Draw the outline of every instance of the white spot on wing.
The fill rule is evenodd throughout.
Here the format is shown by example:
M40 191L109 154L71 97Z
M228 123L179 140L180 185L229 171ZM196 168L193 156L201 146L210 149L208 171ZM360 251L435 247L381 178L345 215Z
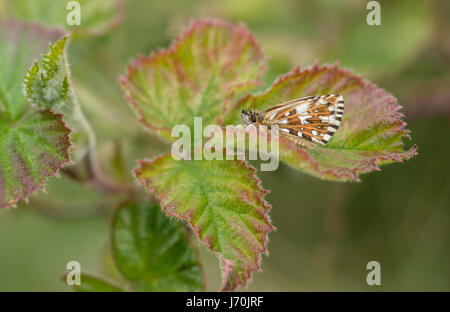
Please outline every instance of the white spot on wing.
M308 115L306 116L299 116L298 118L301 122L303 124L307 124L310 123L306 120L308 119L312 117L313 116Z
M299 114L300 114L306 111L307 109L308 111L309 103L301 103L303 104L299 104L296 108L296 113Z
M332 119L330 123L331 124L337 126L341 125L340 124L340 121L333 119Z

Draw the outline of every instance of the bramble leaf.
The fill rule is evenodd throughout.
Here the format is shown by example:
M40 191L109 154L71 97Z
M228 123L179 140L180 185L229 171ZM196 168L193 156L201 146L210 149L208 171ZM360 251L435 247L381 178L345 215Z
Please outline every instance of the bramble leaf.
M40 188L44 187L46 178L56 174L60 168L70 160L68 151L70 146L69 135L70 131L62 120L62 116L48 110L39 110L29 105L22 92L23 86L23 78L29 65L49 42L62 35L59 31L46 29L35 25L26 25L13 21L0 22L0 181L0 207L5 207L16 204L20 199L27 199L30 194Z
M73 107L74 100L72 92L69 92L69 75L65 53L66 42L68 37L66 36L57 41L54 45L50 44L50 49L49 53L42 56L41 67L37 61L29 70L25 78L25 92L30 104L39 109L49 109L53 111L61 112L64 106L68 106Z
M80 285L74 285L73 288L75 291L82 292L122 292L125 290L120 287L114 285L108 281L102 279L88 274L82 273L80 277Z
M101 35L113 27L121 22L124 16L124 5L123 0L88 0L66 1L44 0L34 1L36 0L0 0L0 6L6 8L0 12L5 17L13 17L17 19L29 22L36 22L51 27L60 27L78 34L97 35ZM77 4L74 2L78 2L80 6L80 25L74 24L76 22Z
M88 151L95 149L95 137L89 124L85 118L77 99L71 83L71 74L66 54L68 37L64 36L53 44L50 43L48 53L43 55L40 61L35 61L34 65L28 70L24 84L26 96L31 105L39 109L48 109L54 112L62 114L65 121L73 132L71 138L76 147L72 157L75 162L81 161Z
M194 116L202 116L204 124L208 124L220 121L222 112L227 111L234 99L245 94L250 89L260 84L259 80L265 68L265 59L256 40L243 24L235 26L218 20L201 20L193 22L180 38L176 39L168 50L162 50L147 57L141 57L133 61L129 67L126 76L121 79L126 96L134 107L141 123L151 129L170 139L170 130L174 125L184 124L192 128Z
M417 154L415 146L404 151L402 137L409 137L409 131L404 129L406 123L400 119L404 116L398 112L400 108L395 98L387 92L347 70L339 68L337 64L321 66L316 64L309 68L302 70L298 67L291 72L279 78L266 92L256 95L250 95L240 101L236 106L232 117L228 122L239 123L239 113L241 109L254 108L264 110L274 105L293 99L311 95L338 94L343 95L345 104L344 116L339 129L325 146L320 145L310 150L299 148L289 141L280 139L280 159L292 167L318 177L325 179L345 181L349 180L360 181L358 175L374 170L379 170L379 165L406 160Z
M247 44L247 49L236 48L236 42L241 42L237 47L245 46L244 42L255 42L247 31L232 32L230 44L223 38L229 38L231 26L221 22L204 20L194 23L186 33L167 50L136 60L129 66L127 75L122 80L126 96L135 108L142 124L169 138L171 128L179 123L192 127L195 116L201 116L205 125L215 122L221 125L240 124L240 110L253 108L263 110L273 105L304 96L334 93L343 94L346 104L344 119L338 132L326 146L318 146L310 150L301 149L286 140L280 141L280 159L295 168L325 179L359 181L358 174L377 169L379 165L412 157L416 152L416 146L404 152L402 137L407 136L397 102L391 95L336 65L320 67L316 65L301 72L299 68L277 80L265 93L238 98L257 84L264 67L264 58L261 52L246 55L251 51L260 51L256 44ZM268 217L269 206L263 199L265 192L259 187L259 181L244 161L175 161L169 154L150 161L141 161L135 175L150 191L160 198L161 205L168 215L187 220L198 238L213 251L218 253L221 260L223 276L222 290L233 290L239 285L245 286L254 270L259 269L261 253L266 250L267 234L273 228ZM227 60L234 54L247 57L245 62L235 60L228 67Z
M192 129L195 116L201 116L203 124L222 123L237 99L259 84L266 60L257 42L244 25L234 25L218 20L206 19L192 22L189 28L168 49L133 61L129 67L126 76L121 79L126 96L133 106L142 124L172 141L170 132L173 125L184 124ZM136 174L140 181L161 198L161 204L167 214L188 220L199 239L220 256L222 266L224 290L231 290L240 285L245 285L254 270L259 269L261 253L266 250L267 234L272 228L267 213L270 207L263 199L265 192L261 189L252 169L242 162L226 161L214 161L176 162L168 155L150 162L142 162Z
M45 179L49 176L56 174L61 167L69 161L69 155L68 150L70 146L69 136L70 130L65 126L61 115L57 115L49 111L34 112L22 115L24 116L17 120L12 120L4 114L0 112L0 208L15 204L19 200L23 198L27 199L28 195L45 185Z
M145 202L140 203L126 203L117 210L113 221L112 244L113 255L119 270L128 281L132 289L139 291L201 291L204 287L203 276L196 252L190 244L185 231L181 225L165 216L158 205Z
M246 165L245 162L220 160L210 161L174 161L170 155L165 155L150 161L140 161L140 166L135 171L138 179L151 191L160 198L162 207L168 215L187 220L193 229L197 238L205 244L211 250L218 253L221 262L223 279L222 290L233 290L239 285L245 286L253 271L260 270L261 253L266 252L267 236L268 232L274 229L270 223L268 212L271 207L263 198L266 193L260 186L260 182L254 174L254 169Z
M49 29L33 24L23 24L14 20L0 21L0 78L1 82L0 97L0 109L13 119L18 118L29 105L23 94L23 83L24 77L29 67L33 62L48 46L49 41L54 41L63 36L62 32L56 29Z

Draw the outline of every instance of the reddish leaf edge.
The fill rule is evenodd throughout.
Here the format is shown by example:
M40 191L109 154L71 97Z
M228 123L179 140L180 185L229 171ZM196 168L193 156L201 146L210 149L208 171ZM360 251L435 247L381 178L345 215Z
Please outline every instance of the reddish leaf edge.
M26 194L21 194L23 195L9 201L8 205L0 206L0 208L16 207L16 206L20 200L24 200L28 205L29 201L29 197L32 195L36 195L39 190L41 190L45 193L47 193L46 186L48 178L53 176L60 177L60 170L65 166L75 164L70 158L70 150L75 148L70 139L70 135L72 131L63 120L63 115L61 114L55 113L49 110L44 110L41 112L47 112L55 116L61 122L62 126L66 132L64 143L67 143L68 148L66 150L64 154L64 160L59 161L52 171L46 174L40 182L33 185L31 191Z
M118 212L122 207L128 204L139 203L139 201L135 200L125 200L116 207L110 219L110 233L109 246L111 253L113 262L118 271L123 279L128 281L124 273L118 264L116 259L114 247L114 237L113 233L114 229L114 225L117 218ZM206 275L203 264L199 260L198 264L204 281L202 291L205 291L207 282ZM192 248L197 256L198 259L200 259L199 251L196 245L192 241L191 237L187 234L187 239L188 243ZM130 287L131 291L135 291L135 290ZM149 198L147 201L152 202ZM139 168L135 168L134 171L137 169ZM166 211L164 211L167 215ZM187 229L182 229L185 230Z
M8 18L0 22L0 26L7 27L16 30L14 31L19 31L23 29L26 29L40 33L44 33L48 36L58 38L64 37L65 33L62 28L58 27L47 27L39 23L35 22L31 22L23 21L13 18Z
M345 172L339 173L334 170L328 169L324 170L320 168L320 163L318 162L306 151L298 147L294 144L286 139L280 138L284 145L290 149L293 150L309 161L316 171L321 175L329 177L338 182L346 182L350 181L355 182L362 182L358 175L374 171L381 171L380 167L383 161L391 161L402 162L411 158L417 155L418 146L415 144L409 149L401 153L397 153L392 155L380 156L375 158L365 167L349 169L346 169ZM319 178L321 177L317 175L312 175ZM291 167L288 163L287 165ZM308 171L307 173L311 175Z
M133 95L129 92L131 83L131 77L136 70L145 65L153 63L164 57L169 57L175 53L180 45L184 42L185 38L193 34L198 29L202 27L218 27L227 28L232 30L241 32L243 36L247 37L258 52L258 56L263 59L263 64L258 75L259 80L267 69L267 59L264 54L260 44L244 23L240 23L234 24L224 20L213 18L204 18L196 20L191 19L188 26L184 28L179 36L174 38L167 49L159 48L147 55L140 55L136 58L132 59L129 63L126 70L126 74L119 76L119 82L124 90L124 97L133 107L137 116L137 120L146 128L157 133L159 135L164 137L163 133L170 134L170 129L166 127L160 127L154 126L145 121L144 113L135 99ZM232 91L234 88L246 85L250 85L257 86L262 85L262 81L258 80L250 80L242 83L226 87L226 91ZM221 117L219 114L218 121L221 122ZM227 111L224 108L223 112Z
M225 258L221 255L219 251L213 250L207 240L202 240L200 237L199 229L193 225L187 216L183 216L169 211L170 206L162 204L162 200L165 198L165 194L159 194L154 187L145 180L138 177L139 173L143 170L145 163L154 162L169 155L170 154L162 154L164 155L159 155L149 160L138 160L139 167L135 168L133 171L137 180L141 183L159 200L161 208L168 216L183 220L187 222L198 240L203 243L206 247L218 257L222 268L222 284L219 290L220 292L227 291L234 291L239 285L247 289L248 284L252 279L252 273L255 271L262 272L261 263L262 265L262 254L269 255L267 247L269 240L268 235L270 231L275 231L278 229L270 223L269 212L273 207L263 198L272 191L263 189L261 179L256 174L257 170L246 161L244 160L233 160L239 162L251 171L246 177L254 180L259 192L261 193L256 196L263 206L266 213L264 219L270 227L264 233L263 249L259 250L258 255L258 259L256 264L256 268L247 273L244 283L237 283L231 287L227 285L228 278L233 269L234 265L233 261ZM242 197L242 194L238 194L240 198L245 201L246 199Z

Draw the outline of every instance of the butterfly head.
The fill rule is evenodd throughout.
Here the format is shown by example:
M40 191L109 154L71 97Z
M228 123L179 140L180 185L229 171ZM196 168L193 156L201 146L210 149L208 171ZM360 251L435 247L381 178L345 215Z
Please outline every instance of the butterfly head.
M241 116L245 124L248 125L258 122L260 118L259 117L259 113L256 111L252 109L251 109L247 111L243 110L242 109Z

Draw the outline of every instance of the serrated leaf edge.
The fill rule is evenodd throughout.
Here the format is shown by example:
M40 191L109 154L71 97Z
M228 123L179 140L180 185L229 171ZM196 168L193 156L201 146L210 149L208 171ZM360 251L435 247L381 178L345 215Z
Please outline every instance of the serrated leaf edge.
M354 78L361 84L361 88L367 88L379 93L389 99L395 107L390 117L389 122L399 122L395 128L403 137L410 138L410 130L404 129L407 124L402 118L405 118L404 114L398 111L403 107L398 104L397 99L389 93L375 84L366 80L360 75L355 75L353 70L339 67L340 63L339 60L332 64L319 65L317 60L311 65L302 70L299 64L293 70L285 74L280 75L266 90L253 94L249 94L238 101L233 109L237 111L243 107L243 104L252 99L266 94L283 82L293 76L298 75L304 72L309 72L334 69ZM379 171L382 169L378 166L383 160L401 162L417 155L418 145L413 145L410 149L390 155L380 156L373 159L369 165L365 167L349 169L343 168L344 173L338 173L333 170L322 170L319 163L308 153L291 142L280 138L280 140L284 142L286 146L300 154L309 161L312 166L321 174L335 177L337 181L343 181L350 180L356 182L361 182L358 175L372 170Z
M110 219L110 232L109 247L111 251L113 263L124 280L128 281L128 280L118 264L116 259L114 245L114 234L113 236L114 229L114 225L117 218L118 213L121 208L128 204L138 203L140 201L132 200L126 200L117 206L114 211ZM203 265L200 260L198 248L194 245L187 232L186 235L187 241L189 245L193 250L197 257L198 261L198 265L200 268L203 280L203 287L202 291L205 291L206 287L206 274ZM130 286L132 285L127 285L127 288L132 289L130 290L136 291ZM183 229L185 232L187 230Z
M256 175L256 169L243 160L234 160L244 165L245 168L250 169L250 173L247 175L247 179L253 179L257 188L258 193L257 197L259 201L263 206L265 211L264 220L268 224L269 228L264 234L263 249L259 251L255 270L246 273L245 282L241 284L237 283L231 287L227 287L227 283L229 275L232 271L234 264L231 260L224 258L219 251L213 250L206 240L201 240L198 227L193 225L189 218L169 211L169 206L163 204L162 202L165 197L165 194L159 194L153 186L147 183L146 179L142 179L138 177L143 165L148 162L154 162L167 156L169 154L164 154L155 157L150 160L138 160L139 166L133 170L136 178L140 182L158 199L159 199L161 207L167 215L179 219L186 220L193 231L197 239L203 243L210 251L217 255L222 267L222 284L219 291L233 291L236 287L240 285L246 288L247 284L251 281L253 271L257 270L257 271L261 272L262 254L268 255L267 245L269 240L267 235L271 231L275 231L276 227L272 225L268 212L273 208L264 198L264 196L271 192L262 188L262 182ZM245 201L245 199L239 194L238 196Z
M267 61L260 45L256 38L248 29L245 24L241 23L235 25L229 22L223 20L211 18L203 18L205 19L191 20L188 26L182 30L181 35L173 39L168 49L158 49L152 52L147 56L141 54L136 58L132 59L127 67L126 74L119 77L119 83L121 84L124 91L124 97L133 107L137 116L138 121L147 128L164 137L163 133L170 134L170 130L166 127L160 127L154 126L145 121L144 113L135 99L133 95L129 92L131 83L131 77L135 71L144 65L152 63L163 57L169 57L176 52L179 46L184 42L185 38L192 34L200 27L220 27L234 29L243 33L251 42L258 52L258 54L263 60L263 64L260 69L259 76L260 78L267 68ZM233 87L240 85L242 86L247 84L260 85L262 82L258 80L251 80L240 84L233 85ZM221 121L220 116L218 116L218 121Z
M53 176L60 177L60 171L64 166L68 164L72 164L72 160L70 158L70 150L74 147L70 139L70 134L72 133L71 129L67 127L66 123L64 122L62 114L54 113L49 110L42 110L48 112L57 117L61 123L63 128L67 131L67 135L64 137L67 139L68 147L64 154L64 160L59 161L58 165L56 166L55 171L51 173L47 173L40 182L33 185L33 189L27 194L18 197L12 200L10 200L8 205L0 206L0 208L4 208L12 206L16 208L16 204L21 200L24 200L27 204L29 201L29 197L32 195L36 195L37 191L41 190L46 193L45 187L47 183L48 178Z

